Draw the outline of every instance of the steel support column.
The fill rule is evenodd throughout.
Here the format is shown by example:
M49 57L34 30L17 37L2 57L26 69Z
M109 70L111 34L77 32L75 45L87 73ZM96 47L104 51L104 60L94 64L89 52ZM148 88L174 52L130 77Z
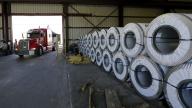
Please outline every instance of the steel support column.
M64 53L68 52L69 48L68 50L69 46L69 27L68 29L69 25L69 21L68 10L69 6L70 5L66 4L64 5L63 6L63 15L64 13L63 20L64 25L63 23L64 28L63 26L64 30L64 41L63 42L65 43L63 43L65 51L64 52Z
M118 8L118 17L119 27L123 27L124 25L124 18L123 15L124 17L123 12L124 14L123 10L124 12L124 7L121 5L119 5Z
M7 41L12 39L9 39L9 24L8 26L9 22L7 21L9 21L8 17L10 14L10 3L6 2L3 2L2 5L2 26L3 34L3 38L6 42Z

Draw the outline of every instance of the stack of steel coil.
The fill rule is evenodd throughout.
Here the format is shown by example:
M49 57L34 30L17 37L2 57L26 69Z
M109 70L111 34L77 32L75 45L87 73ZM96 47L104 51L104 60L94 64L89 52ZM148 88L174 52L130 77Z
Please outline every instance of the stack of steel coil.
M91 34L85 35L84 37L80 37L79 46L81 52L85 54L91 58L92 62L95 62L98 66L102 66L106 72L113 72L117 79L123 81L130 81L133 85L136 91L142 96L148 100L151 100L163 98L166 99L170 106L174 108L181 108L186 107L192 108L192 67L191 63L192 55L192 15L188 14L167 13L160 16L156 18L149 24L143 23L130 23L126 25L122 28L118 27L112 27L107 30L96 31Z

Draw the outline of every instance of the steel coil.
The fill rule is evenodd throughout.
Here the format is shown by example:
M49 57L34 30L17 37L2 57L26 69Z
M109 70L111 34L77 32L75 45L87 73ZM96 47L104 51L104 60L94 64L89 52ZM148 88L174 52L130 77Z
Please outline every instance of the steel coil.
M91 48L93 44L92 35L93 34L88 34L87 40L88 38L87 42L88 40L88 47L90 47Z
M90 56L91 51L89 47L86 47L86 56Z
M107 45L106 41L107 39L106 40L107 36L107 30L103 29L99 32L100 42L100 47L103 51L105 49Z
M100 32L97 31L93 32L92 36L93 38L93 46L94 48L98 48L99 44L99 33Z
M86 34L83 38L83 47L87 47L87 36Z
M103 61L103 56L102 52L100 48L97 48L96 51L96 62L98 66L101 66Z
M122 50L128 57L132 57L134 58L141 54L144 50L144 38L145 34L148 24L142 23L130 23L128 24L123 28L123 32L121 37L120 38L120 42L122 49Z
M91 61L94 62L95 62L96 58L96 56L95 49L93 48L91 48L90 55Z
M118 41L120 41L120 37L122 34L123 28L117 27L111 27L107 32L107 41L106 39L107 43L107 46L110 52L114 53L119 50L120 46L120 42Z
M162 93L163 89L163 73L160 67L150 59L146 57L142 56L141 56L137 58L131 63L130 74L130 78L133 85L137 92L142 96L149 100L151 100L159 98Z
M104 68L106 72L110 72L112 68L112 54L108 52L110 51L106 50L103 52L103 68Z
M87 52L87 51L86 47L83 47L83 55L86 56Z
M192 64L190 63L188 63L172 69L167 73L165 80L168 83L165 83L164 91L165 95L166 98L168 103L169 103L171 107L176 108L192 108L192 72Z
M119 52L117 53L113 56L113 66L112 64L113 71L117 79L124 81L128 79L129 71L128 73L128 68L130 64L130 63L127 57L122 54L124 53Z
M156 18L151 22L147 31L147 37L145 42L147 52L152 59L158 63L163 65L170 66L174 66L179 65L187 61L192 58L192 41L190 41L192 38L192 21L190 17L183 14L172 13L168 13L160 16Z

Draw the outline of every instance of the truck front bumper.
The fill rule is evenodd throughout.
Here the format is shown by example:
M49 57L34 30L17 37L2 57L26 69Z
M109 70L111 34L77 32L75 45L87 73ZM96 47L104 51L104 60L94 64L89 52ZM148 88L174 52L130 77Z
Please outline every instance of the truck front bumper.
M35 55L35 51L33 50L15 50L15 54L18 55Z

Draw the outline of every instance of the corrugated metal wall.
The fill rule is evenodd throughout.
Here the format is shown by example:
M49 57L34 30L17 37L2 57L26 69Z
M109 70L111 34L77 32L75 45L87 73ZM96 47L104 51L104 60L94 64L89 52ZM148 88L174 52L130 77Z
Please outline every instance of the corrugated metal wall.
M73 43L74 41L74 39L78 39L80 35L81 36L82 36L93 31L100 30L104 28L108 28L112 26L118 26L118 12L117 7L113 6L108 6L84 5L70 5L69 8L68 13L72 13L76 14L80 13L81 14L86 14L89 16L69 16L69 33L70 43Z
M161 15L163 12L161 9L145 8L133 8L127 7L125 8L124 9L124 25L126 25L126 24L131 22L142 23L149 23L151 21L157 16Z
M80 5L72 5L72 7L69 7L69 13L77 13L90 14L94 16L88 16L84 17L80 16L70 16L69 19L69 36L70 40L76 39L80 36L82 36L94 30L92 28L95 30L102 29L102 27L105 28L114 26L118 26L118 7L114 6L104 6ZM148 23L154 19L157 16L163 13L164 12L160 9L146 8L139 8L125 7L124 10L123 17L124 15L124 20L123 24L125 25L128 23L132 22ZM105 20L98 26L97 24L101 22L104 18ZM99 29L94 28L95 25ZM69 42L72 43L73 41ZM89 23L91 22L92 24ZM88 20L90 21L87 21Z
M11 12L14 13L62 13L63 11L62 4L20 4L15 3L11 4Z

